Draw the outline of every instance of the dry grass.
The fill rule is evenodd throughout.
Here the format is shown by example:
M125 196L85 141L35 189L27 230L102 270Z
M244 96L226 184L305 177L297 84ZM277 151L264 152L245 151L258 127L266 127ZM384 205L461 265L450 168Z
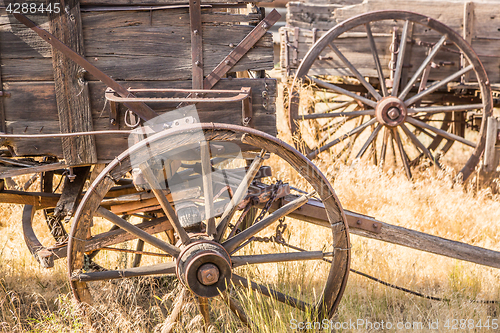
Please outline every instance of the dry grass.
M65 261L60 261L50 270L41 268L28 252L23 240L21 224L22 207L1 205L0 217L0 332L160 332L177 293L175 286L169 279L124 280L98 293L96 305L84 311L73 302L66 276ZM414 326L406 331L445 331L446 319L470 319L484 323L488 319L500 319L500 307L496 304L478 304L470 301L478 299L500 300L500 271L359 237L352 236L352 267L390 282L429 294L448 298L449 302L437 302L416 297L381 285L351 273L336 321L341 322L363 320L372 322L411 323L422 323L423 329ZM481 190L453 185L451 177L444 172L429 169L417 174L413 182L408 182L400 169L390 174L380 172L377 168L361 163L354 168L332 163L326 154L324 159L316 163L332 182L344 208L372 216L383 221L432 234L500 251L500 227L496 222L500 213L499 196L486 189ZM247 290L233 291L235 297L240 298L253 321L252 332L291 332L290 321L294 319L307 320L309 314L298 314L286 307ZM259 272L270 279L279 279L284 288L296 288L323 273L311 266L298 264L284 269L262 267ZM223 302L214 299L212 317L217 321L211 332L249 332L235 318ZM178 332L203 332L203 320L197 311L194 299L189 299L184 307ZM306 228L290 236L302 239L304 244L317 242L323 236ZM39 213L35 218L36 232L47 242L50 238ZM288 172L279 165L274 165L277 177L286 178ZM439 320L439 330L430 330L428 324ZM343 331L365 332L370 330L361 326L354 330L348 329ZM242 274L254 274L251 270L243 270ZM467 331L491 331L476 328Z

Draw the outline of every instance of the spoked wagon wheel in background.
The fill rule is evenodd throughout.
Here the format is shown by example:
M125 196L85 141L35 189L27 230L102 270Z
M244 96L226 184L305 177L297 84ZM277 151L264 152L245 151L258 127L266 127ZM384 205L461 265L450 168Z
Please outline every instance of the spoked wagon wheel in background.
M119 278L161 276L177 283L181 291L167 312L169 325L177 320L184 300L189 296L196 301L206 324L217 325L215 312L228 306L245 323L254 311L269 311L268 318L274 318L276 309L297 318L331 318L340 302L347 280L350 256L348 231L343 211L328 181L312 163L290 146L267 134L244 127L222 124L199 124L180 127L154 134L134 145L109 164L93 183L76 212L70 235L68 261L71 286L77 300L88 303L103 297L104 292L119 288ZM124 242L136 239L144 240L143 256L139 268L117 268L112 255L124 247ZM132 174L145 191L139 193L136 203L124 198L104 199L102 194L128 173ZM314 213L329 219L328 229L313 217L296 220L305 205L315 204ZM118 215L123 212L138 215L142 211L154 213L156 217L139 224L121 219ZM244 229L241 225L251 207L259 208L258 217ZM280 181L272 180L264 163L277 171ZM176 242L172 244L164 234L164 230L174 230ZM107 231L113 223L121 228L112 236ZM99 268L94 269L85 263L90 255ZM100 250L96 256L91 255L96 248Z
M313 159L323 152L330 151L333 157L351 163L362 158L369 158L382 168L396 165L404 169L408 178L412 177L412 166L416 166L424 158L437 167L453 167L461 178L467 179L474 170L484 149L486 132L486 118L492 114L491 90L485 70L472 48L462 37L442 23L422 15L403 11L378 11L356 16L339 24L324 34L305 55L293 83L289 111L289 124L292 131L305 147L308 158ZM307 99L305 90L312 91ZM303 89L309 85L312 89Z

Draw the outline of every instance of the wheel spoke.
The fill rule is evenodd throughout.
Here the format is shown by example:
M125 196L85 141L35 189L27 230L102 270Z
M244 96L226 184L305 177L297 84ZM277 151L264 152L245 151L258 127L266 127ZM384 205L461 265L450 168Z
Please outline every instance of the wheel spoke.
M236 274L232 274L232 282L236 285L238 285L246 288L250 288L264 295L274 299L280 302L296 308L300 310L305 312L314 308L311 305L295 298L274 290L265 286L246 279Z
M216 232L214 213L213 191L212 180L212 166L210 156L210 150L209 143L205 140L200 143L201 164L202 172L203 186L205 209L205 218L207 222L207 227L206 231L209 236L214 236Z
M382 124L378 124L374 131L371 134L358 153L355 159L358 159L362 157L365 153L371 143L374 142L374 141L382 127Z
M375 108L377 104L376 102L358 95L347 90L332 84L328 83L316 78L310 76L306 76L307 78L319 86L325 88L325 89L329 89L341 94L348 96L374 108Z
M406 19L403 29L399 47L395 73L394 76L393 85L391 95L397 97L399 88L402 72L405 53L406 49L407 42L407 38L409 23Z
M341 52L334 44L330 43L328 45L333 51L340 59L350 70L356 77L360 82L370 93L376 100L380 100L382 97L374 88L371 84L370 85L354 66Z
M149 266L137 267L119 270L113 270L93 272L89 272L77 274L73 274L71 277L72 282L73 281L89 282L92 281L107 280L127 278L134 277L154 275L171 275L175 274L176 267L175 262L168 262Z
M408 158L405 151L397 129L398 128L395 128L391 131L393 131L393 137L395 138L398 148L405 172L408 179L412 179L412 176L409 164Z
M209 303L209 299L205 297L197 297L198 308L204 319L205 325L205 329L208 333L208 328L211 322L209 309L210 307Z
M246 313L240 304L239 304L226 292L221 295L220 296L229 307L232 312L236 315L245 326L250 327L250 321Z
M441 106L429 107L409 108L408 110L408 114L415 114L419 113L432 114L449 112L464 111L480 109L481 109L485 106L482 104L462 104L464 105Z
M459 71L449 76L441 81L439 81L431 85L421 92L405 101L405 104L407 107L431 93L457 78L473 69L473 65L468 65L470 66L466 67Z
M384 127L384 132L383 141L381 149L380 158L380 167L382 170L385 162L387 149L387 145L389 136L389 131L387 127Z
M126 221L110 211L102 207L99 207L96 212L97 215L104 218L118 226L122 229L134 235L138 238L155 247L166 252L175 257L176 257L180 254L180 250L176 247L161 240L153 236L130 223Z
M256 264L272 263L279 262L297 261L312 260L320 260L328 256L332 256L334 253L325 253L321 251L306 251L302 252L278 253L270 254L254 255L236 256L232 256L231 259L234 267L245 265Z
M476 145L476 144L463 138L459 136L440 129L439 129L428 124L411 117L407 117L407 122L408 122L415 126L422 128L427 129L443 137L448 139L457 141L462 143L475 149Z
M237 209L239 204L247 194L248 189L261 167L264 161L265 150L262 150L260 154L255 157L251 164L249 168L230 201L223 214L218 225L217 226L216 241L220 241L228 227L230 221L233 217Z
M186 245L190 243L190 239L183 227L182 227L174 210L170 204L155 176L149 166L145 162L139 166L145 178L145 179L149 184L153 193L157 199L159 203L182 242L182 244Z
M256 234L281 218L291 213L302 206L307 203L309 198L315 194L315 192L307 195L303 195L292 201L288 203L257 223L253 225L231 238L222 243L223 246L227 251L229 253L233 252L240 244L249 239Z
M351 111L343 112L345 111L339 112L332 112L316 113L301 115L300 118L304 120L307 119L331 118L336 117L343 117L345 116L350 117L366 115L373 116L375 115L375 110L373 109L368 109L370 110Z
M377 122L377 118L372 118L372 119L361 125L352 130L338 138L326 144L320 148L314 151L307 155L308 158L311 159L315 158L317 155L344 140L349 137L362 131L369 126Z
M132 267L139 267L142 257L142 253L136 253L134 256L134 261L133 259ZM136 250L138 252L143 252L144 246L144 241L140 239L137 241Z
M410 139L416 147L420 149L431 161L439 167L440 167L439 163L435 163L437 162L433 155L432 154L423 143L419 141L417 137L411 132L405 124L402 124L401 127L402 129L405 133Z
M447 36L445 35L436 43L424 61L414 74L408 83L405 88L400 94L398 98L402 100L405 98L418 78L427 67L433 59L446 40Z
M388 96L388 93L381 64L380 61L373 36L372 33L371 28L369 23L366 23L365 25L370 46L371 50L375 63L382 92L384 97Z

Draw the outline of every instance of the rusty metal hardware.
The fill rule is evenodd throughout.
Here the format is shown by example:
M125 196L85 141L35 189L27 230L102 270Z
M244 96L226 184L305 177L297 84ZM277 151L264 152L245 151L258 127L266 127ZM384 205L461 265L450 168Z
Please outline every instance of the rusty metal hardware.
M239 90L231 90L179 89L129 89L130 94L149 93L188 93L187 97L133 97L135 98L117 96L113 89L108 88L105 93L105 98L112 103L126 103L130 101L136 101L153 103L162 102L181 102L181 104L188 103L209 103L232 102L242 102L242 125L252 127L253 123L252 98L251 87L243 87ZM126 125L133 128L139 124L138 119L136 122L125 120ZM215 94L220 94L231 95L228 97L209 97ZM116 119L116 104L112 112L115 116L110 119Z
M11 93L2 91L0 89L0 97L11 97Z
M126 103L132 101L146 102L150 103L169 102L207 103L232 102L236 102L243 101L251 96L251 88L244 87L239 90L215 90L193 89L129 89L127 90L130 94L135 93L189 93L189 97L127 97L117 96L116 92L113 88L108 88L105 93L105 98L110 101L122 103ZM226 94L233 95L237 94L236 96L224 97L199 97L202 95L208 95L211 94Z
M25 16L21 14L13 14L16 19L34 31L43 39L53 47L65 55L115 91L123 97L131 98L135 97L129 93L126 89L110 77L101 71L81 56L48 32L39 27ZM153 110L143 103L132 100L125 105L143 119L148 120L158 116Z

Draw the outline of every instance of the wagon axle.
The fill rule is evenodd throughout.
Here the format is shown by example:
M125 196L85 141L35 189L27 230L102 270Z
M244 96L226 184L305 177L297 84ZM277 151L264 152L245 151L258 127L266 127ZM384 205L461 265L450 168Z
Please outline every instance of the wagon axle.
M209 240L198 240L187 246L181 253L176 261L176 274L179 280L194 293L198 296L203 297L214 297L219 295L226 290L230 283L231 275L231 260L229 255L225 249L219 244Z

